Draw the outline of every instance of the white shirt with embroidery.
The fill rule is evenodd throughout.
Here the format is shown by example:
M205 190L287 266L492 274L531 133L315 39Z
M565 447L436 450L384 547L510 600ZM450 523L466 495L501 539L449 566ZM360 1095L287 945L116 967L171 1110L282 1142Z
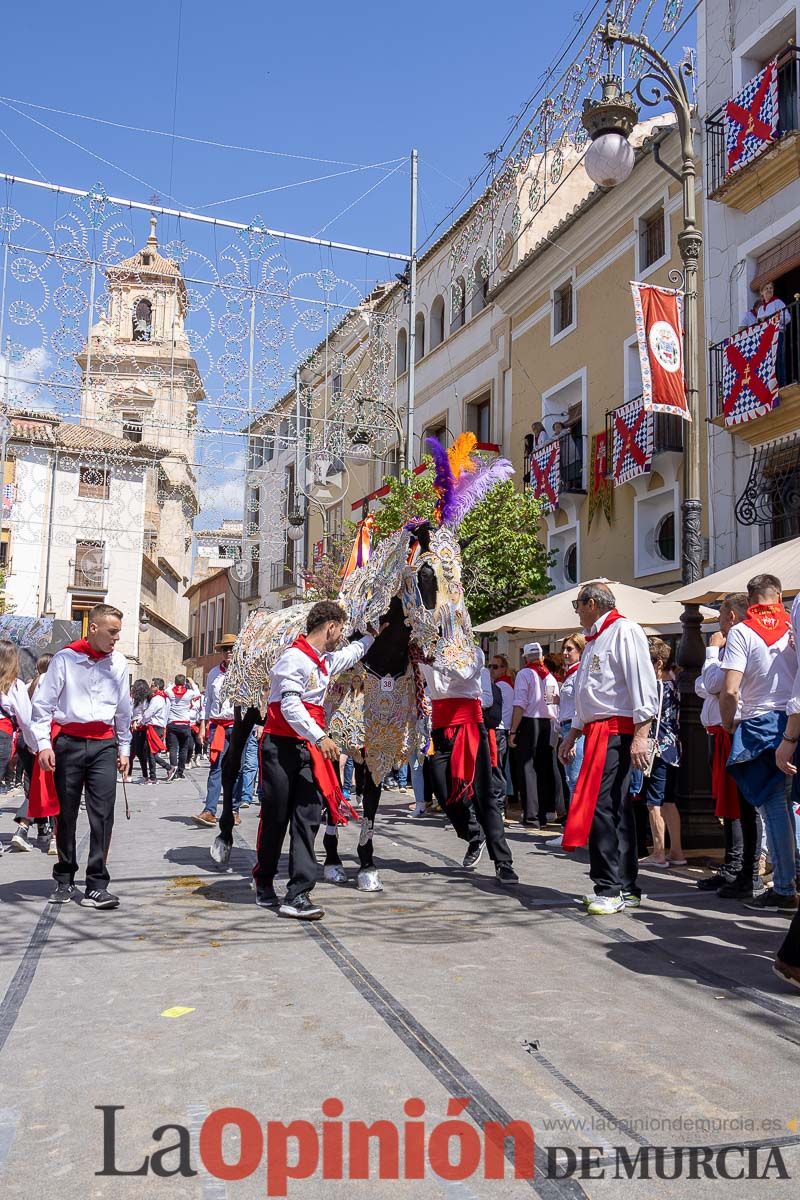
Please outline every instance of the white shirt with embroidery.
M419 666L431 701L451 699L479 699L483 708L491 706L491 688L487 697L482 677L485 664L485 659L482 650L476 646L473 661L465 667L448 669L442 672L429 664L420 662Z
M637 725L655 718L659 708L658 687L646 637L639 625L623 617L606 626L608 614L604 614L592 627L589 633L599 633L596 639L587 643L575 679L575 716L572 728L581 729L590 722L615 717L628 717Z
M273 668L268 703L280 702L281 712L289 725L301 739L317 742L326 732L309 714L303 703L323 707L329 683L334 676L353 667L372 645L374 638L369 634L339 650L320 655L327 667L327 674L317 666L305 652L293 646L286 649Z

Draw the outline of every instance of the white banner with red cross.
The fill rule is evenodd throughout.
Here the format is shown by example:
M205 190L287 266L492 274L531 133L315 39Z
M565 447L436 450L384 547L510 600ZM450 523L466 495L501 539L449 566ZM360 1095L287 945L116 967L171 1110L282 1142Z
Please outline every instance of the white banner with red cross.
M651 470L653 447L653 416L643 406L639 397L613 411L612 447L612 478L615 486L621 486L636 477L647 473Z
M548 509L555 509L558 505L558 497L560 490L561 470L560 441L556 439L533 451L530 460L530 485L534 495Z

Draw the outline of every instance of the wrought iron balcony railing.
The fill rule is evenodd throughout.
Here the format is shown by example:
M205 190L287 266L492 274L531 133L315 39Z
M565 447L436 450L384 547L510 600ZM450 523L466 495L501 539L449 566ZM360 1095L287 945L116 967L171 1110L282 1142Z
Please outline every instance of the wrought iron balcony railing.
M281 591L294 586L294 574L291 567L287 562L272 562L270 569L270 591L274 592Z
M800 128L800 104L798 100L800 76L800 52L796 46L788 46L778 55L778 91L779 111L777 141ZM728 171L726 140L726 103L705 118L706 138L707 175L706 179L708 195L712 196L731 176ZM759 162L757 158L740 170L746 171L751 169Z
M106 592L108 587L108 565L84 560L70 560L70 573L71 587L93 592Z
M653 423L653 434L652 449L653 457L665 453L682 453L684 448L684 422L682 418L663 413L653 413L648 417ZM608 453L608 474L613 475L613 441L616 416L624 406L619 407L608 411L606 415L606 429ZM633 398L641 400L641 396Z
M781 332L778 341L776 363L776 371L779 388L800 383L800 301L794 299L787 307L790 322ZM724 383L725 349L730 341L730 337L711 346L709 350L709 414L711 419L724 416Z

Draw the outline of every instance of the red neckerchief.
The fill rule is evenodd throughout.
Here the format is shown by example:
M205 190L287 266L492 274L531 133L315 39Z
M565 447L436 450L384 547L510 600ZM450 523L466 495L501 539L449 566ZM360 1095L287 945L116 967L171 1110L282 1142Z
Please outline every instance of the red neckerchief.
M219 665L220 672L224 674L227 670L228 664L227 660L222 660Z
M66 647L77 653L81 653L86 655L95 661L97 661L110 656L110 652L101 652L92 648L87 639L83 638L79 640L71 643Z
M513 688L514 684L514 680L507 674L503 674L497 678L494 682L499 683L503 682L507 684Z
M770 648L790 630L790 617L781 603L776 604L759 604L748 607L746 617L743 624L754 631Z
M566 672L564 678L565 680L575 673L580 667L580 662L578 662L569 667Z
M328 667L324 660L307 640L306 635L299 635L292 644L292 647L297 649L306 654L324 675L328 675Z
M189 688L181 685L174 685L172 689L173 694L177 700L185 695Z
M166 691L161 690L153 690L151 697L151 699L157 697L164 698L162 699L167 699Z
M617 620L624 619L622 614L615 608L605 615L599 628L596 633L588 633L585 638L587 644L595 640Z
M546 665L541 660L536 662L526 664L528 668L536 674L542 680L546 679L550 672Z

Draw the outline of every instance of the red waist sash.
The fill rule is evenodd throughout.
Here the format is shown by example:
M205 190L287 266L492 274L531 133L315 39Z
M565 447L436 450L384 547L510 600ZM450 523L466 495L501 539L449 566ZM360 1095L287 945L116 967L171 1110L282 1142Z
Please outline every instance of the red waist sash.
M156 727L152 725L146 725L146 737L149 748L154 753L159 753L166 750L166 744L163 737L158 731Z
M31 820L35 820L58 815L60 811L60 804L56 789L54 772L42 770L37 753L34 758L28 801L28 815ZM93 740L112 740L115 736L114 727L104 722L72 723L60 724L54 721L51 724L51 744L55 747L56 740L60 734Z
M52 729L70 736L92 740L109 740L114 738L115 732L113 725L99 721L82 723L78 722L66 722L60 725L53 724Z
M453 741L450 762L451 786L446 802L447 806L462 801L467 802L472 796L483 715L480 698L461 698L432 700L432 729L444 729L446 737Z
M209 752L209 760L213 766L225 749L226 730L233 726L234 722L232 718L212 718L209 722L213 730Z
M358 819L359 815L344 797L334 763L323 755L314 743L300 736L287 721L281 709L281 701L275 701L268 704L268 713L262 736L268 735L288 738L305 744L309 751L311 759L312 772L316 785L324 799L329 811L331 823L335 825L346 825L350 817ZM302 701L304 707L315 722L324 730L325 726L325 711L323 707Z
M618 716L590 722L584 728L584 757L570 805L562 841L563 850L571 850L587 845L593 820L606 761L608 737L621 734L630 735L634 734L634 723L630 717Z
M712 792L715 802L715 817L735 820L740 818L740 808L738 790L733 779L727 770L726 765L730 753L732 737L722 726L710 726L707 731L713 738L712 773Z
M12 736L14 732L14 727L12 721L6 717L2 717L0 720L0 732L4 732Z
M487 729L490 753L491 764L493 768L497 768L499 764L499 759L496 735L495 729Z

